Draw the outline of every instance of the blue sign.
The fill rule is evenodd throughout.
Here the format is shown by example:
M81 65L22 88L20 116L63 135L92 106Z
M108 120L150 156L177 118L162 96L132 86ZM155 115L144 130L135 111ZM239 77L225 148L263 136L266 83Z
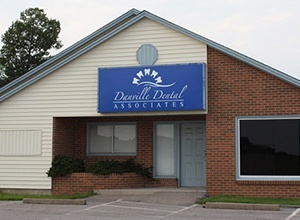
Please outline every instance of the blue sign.
M168 111L202 111L206 110L206 65L203 63L197 63L193 64L171 65L140 66L138 67L112 68L99 68L98 87L98 112L103 113L126 112L145 112Z

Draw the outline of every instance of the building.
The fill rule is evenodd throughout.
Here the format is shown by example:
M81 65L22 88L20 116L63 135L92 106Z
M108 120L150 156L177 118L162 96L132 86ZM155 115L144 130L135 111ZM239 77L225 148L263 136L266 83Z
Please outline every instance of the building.
M298 196L300 189L300 81L275 69L172 23L146 11L140 11L133 9L121 16L11 83L0 89L0 189L24 189L51 191L53 182L46 174L55 155L67 155L83 159L87 166L96 161L110 159L119 160L132 159L147 166L153 166L153 177L157 179L156 187L206 187L207 193L211 195L223 194L253 196L292 197ZM154 187L150 183L146 187Z

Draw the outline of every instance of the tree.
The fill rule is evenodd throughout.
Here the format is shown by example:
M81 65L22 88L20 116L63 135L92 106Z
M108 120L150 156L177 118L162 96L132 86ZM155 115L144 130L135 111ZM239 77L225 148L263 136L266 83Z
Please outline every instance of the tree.
M35 8L30 8L20 13L20 20L15 21L4 34L1 39L3 45L0 51L0 63L1 69L0 86L8 83L31 70L45 61L50 58L49 50L54 49L60 49L62 46L61 41L57 39L61 29L59 20L49 19L46 15L43 9Z
M2 65L0 63L0 88L6 84L6 81L7 77L5 73L4 74L4 69Z

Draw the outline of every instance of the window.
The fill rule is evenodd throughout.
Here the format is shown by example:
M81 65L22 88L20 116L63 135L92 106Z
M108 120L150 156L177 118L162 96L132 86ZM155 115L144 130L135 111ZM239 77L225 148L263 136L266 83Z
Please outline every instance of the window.
M121 155L135 155L136 153L137 138L136 137L136 124L93 124L88 124L88 154L91 155Z
M161 176L165 177L167 176L174 177L175 175L175 134L174 136L175 131L174 129L175 125L173 124L158 124L157 123L155 131L156 139L155 157L154 155L155 160L154 164L155 170L155 175L157 176Z
M236 140L237 150L237 179L254 180L286 180L300 178L300 119L294 118L237 118L237 136Z

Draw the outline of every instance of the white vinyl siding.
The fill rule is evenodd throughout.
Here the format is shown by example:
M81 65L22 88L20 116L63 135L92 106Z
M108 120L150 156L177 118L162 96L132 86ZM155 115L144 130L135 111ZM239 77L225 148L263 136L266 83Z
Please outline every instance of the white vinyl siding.
M158 59L155 65L168 64L176 64L202 62L207 62L207 54L206 45L189 37L148 19L144 19L125 30L107 41L51 74L17 94L11 99L5 101L9 104L3 106L3 116L21 113L25 111L27 116L44 116L49 115L58 116L100 116L97 112L97 68L102 67L139 66L136 57L136 50L143 44L152 44L158 49Z
M20 138L18 142L20 145L14 149L15 154L11 154L1 147L2 154L5 150L5 155L0 155L0 188L23 189L51 189L51 178L47 177L46 173L50 166L52 159L52 116L38 116L34 117L30 111L15 113L13 111L4 113L4 108L1 107L6 105L6 100L2 103L0 103L0 130L27 131L39 131L36 133L40 133L40 140L37 138L35 142L40 142L39 153L37 153L38 149L37 145L33 149L31 145L21 156L21 151L28 147L29 142L25 141L22 144ZM8 139L14 137L13 133L10 137L7 133L6 135ZM4 145L1 137L0 141L2 146ZM8 101L15 97L11 97Z
M40 155L41 153L41 131L39 130L0 130L0 155L2 156L15 155L19 156L20 155L27 156L36 155Z
M176 64L202 62L207 62L207 50L206 45L196 40L158 23L145 18L83 55L4 101L0 103L0 130L13 130L34 129L38 128L41 132L41 154L32 156L0 156L0 188L22 188L51 189L51 178L47 177L46 173L51 164L52 158L52 151L53 117L74 116L102 116L97 111L97 68L103 67L139 66L136 60L136 51L143 44L152 44L158 49L158 59L155 65L166 64Z

